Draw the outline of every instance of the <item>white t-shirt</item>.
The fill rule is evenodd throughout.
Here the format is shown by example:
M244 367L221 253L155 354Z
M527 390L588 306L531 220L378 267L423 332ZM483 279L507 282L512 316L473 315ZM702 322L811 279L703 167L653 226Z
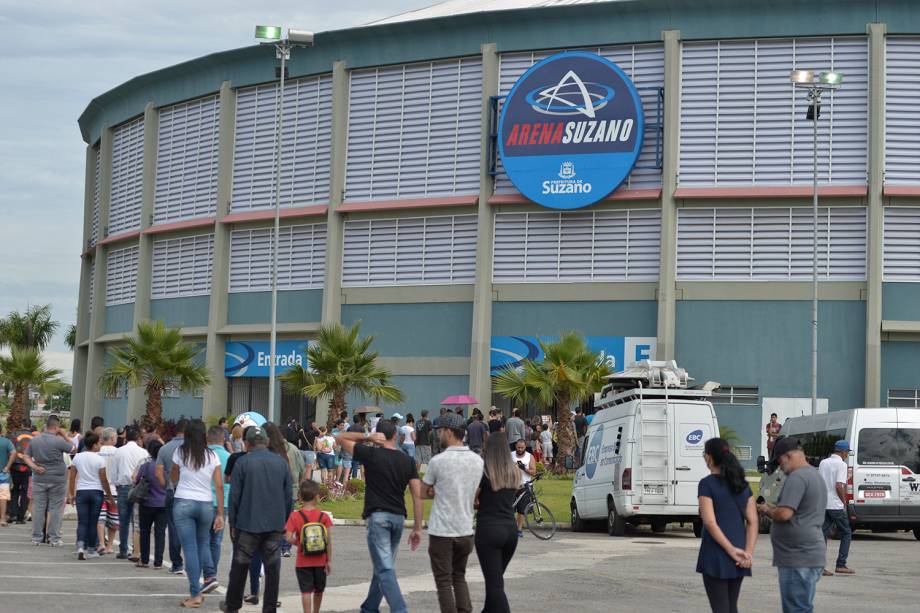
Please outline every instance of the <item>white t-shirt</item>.
M819 473L825 483L827 494L827 499L826 510L844 510L844 504L840 499L836 491L836 483L847 485L848 468L846 462L836 453L821 461L819 468Z
M94 490L103 491L101 480L99 474L100 470L106 468L105 458L97 452L85 451L77 454L73 459L72 466L77 470L76 490Z
M117 450L116 446L106 445L100 448L98 455L104 459L107 477L110 485L110 494L115 495L116 491L114 484L113 478L117 473L115 457Z
M525 468L529 468L530 463L532 456L529 452L525 452L523 456L518 456L516 451L511 452L512 459L516 467L518 461L524 464ZM522 484L530 482L533 477L522 469L521 474Z
M441 453L431 458L423 479L424 483L434 486L435 494L429 517L428 528L429 534L442 537L459 537L473 535L473 505L476 491L481 481L483 472L483 460L466 446L450 446Z
M210 449L206 449L206 464L197 470L182 461L181 446L174 451L172 462L179 467L179 480L175 492L175 498L207 502L212 502L212 481L214 470L221 466L218 456Z
M403 445L415 445L415 442L412 437L412 433L414 433L415 429L413 426L407 424L401 428L403 433L404 438Z
M315 448L318 453L333 454L334 450L335 440L332 436L327 435L316 438Z
M552 432L548 430L544 430L544 431L540 433L540 441L545 451L548 447L551 453L552 447Z

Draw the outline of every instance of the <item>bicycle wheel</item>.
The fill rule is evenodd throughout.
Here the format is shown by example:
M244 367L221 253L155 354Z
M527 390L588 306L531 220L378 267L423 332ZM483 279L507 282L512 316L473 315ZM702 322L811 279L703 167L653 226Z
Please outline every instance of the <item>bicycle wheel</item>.
M526 526L531 533L539 539L544 540L548 540L552 538L556 530L556 522L554 517L550 510L544 505L538 502L533 502L528 505L524 518Z

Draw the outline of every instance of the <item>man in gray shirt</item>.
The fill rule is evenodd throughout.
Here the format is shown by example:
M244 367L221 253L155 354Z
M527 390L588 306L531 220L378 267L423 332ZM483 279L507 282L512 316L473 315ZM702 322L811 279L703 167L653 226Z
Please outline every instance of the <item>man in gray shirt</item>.
M524 421L520 418L521 413L519 408L513 408L512 417L508 419L505 425L505 430L511 451L515 451L516 441L525 439L525 426Z
M773 457L787 476L776 504L758 504L758 511L773 521L771 536L774 553L773 565L777 567L781 600L784 613L811 613L817 584L825 563L825 547L822 530L827 496L825 484L818 471L808 463L797 439L783 437L774 444Z
M66 493L66 483L67 475L63 454L72 452L74 447L67 434L60 429L60 423L57 417L53 415L48 418L44 432L38 436L33 438L24 459L33 471L32 486L33 510L33 520L32 543L39 546L43 540L44 516L48 512L47 536L49 544L56 547L63 544L60 532Z
M171 565L169 572L175 574L181 574L185 568L181 554L181 545L178 533L173 520L172 513L174 494L174 484L168 477L171 473L173 464L172 459L175 452L184 442L184 432L189 421L183 418L176 423L174 438L162 446L157 456L155 474L161 486L166 488L166 508L168 531L169 554Z

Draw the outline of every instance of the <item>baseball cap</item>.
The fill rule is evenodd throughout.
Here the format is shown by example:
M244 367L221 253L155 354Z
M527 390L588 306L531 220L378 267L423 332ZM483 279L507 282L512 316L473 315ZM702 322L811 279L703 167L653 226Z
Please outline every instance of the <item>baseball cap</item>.
M800 448L800 444L797 438L785 437L776 441L773 448L772 458L778 460L780 457L789 452Z
M436 421L435 428L442 428L465 429L466 425L466 422L463 417L455 413L449 412L444 415L439 417Z
M835 444L835 451L845 451L849 452L852 451L849 444L848 440L838 440Z
M397 412L391 416L391 419L397 420L401 420L405 418L399 413Z
M246 442L254 444L263 442L267 443L268 439L266 432L259 426L252 426L246 429L245 438Z

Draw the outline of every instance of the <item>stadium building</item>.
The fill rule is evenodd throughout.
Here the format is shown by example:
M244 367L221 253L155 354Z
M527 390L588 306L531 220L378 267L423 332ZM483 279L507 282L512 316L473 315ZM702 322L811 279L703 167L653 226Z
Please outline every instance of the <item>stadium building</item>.
M766 414L808 411L811 390L812 134L805 93L788 79L793 68L843 72L842 86L824 95L818 127L819 221L819 411L866 406L918 406L920 394L920 10L909 2L840 0L664 1L454 0L361 27L316 34L314 47L293 50L282 109L279 274L279 371L296 362L322 322L362 323L408 400L400 412L432 408L448 393L466 393L505 406L490 390L490 371L536 353L535 339L579 329L619 367L645 357L676 360L700 382L718 381L717 414L758 456ZM164 402L166 417L266 411L278 65L273 48L255 45L207 56L137 77L93 99L78 120L86 146L85 220L74 380L74 415L101 415L116 425L143 414L140 389L102 398L95 384L114 345L142 319L161 319L202 345L214 382L191 395L169 393ZM580 60L615 67L633 96L635 124L576 127L571 136L600 149L627 139L634 156L614 191L594 190L597 202L573 208L537 202L506 169L515 146L561 146L569 128L500 132L508 94L542 60L562 50L581 50ZM555 168L543 193L585 191L579 175L595 160L590 153ZM610 109L631 101L613 88L588 82L584 103ZM311 417L317 408L303 399L278 392L278 409L283 417ZM537 88L520 98L547 116L565 114Z

